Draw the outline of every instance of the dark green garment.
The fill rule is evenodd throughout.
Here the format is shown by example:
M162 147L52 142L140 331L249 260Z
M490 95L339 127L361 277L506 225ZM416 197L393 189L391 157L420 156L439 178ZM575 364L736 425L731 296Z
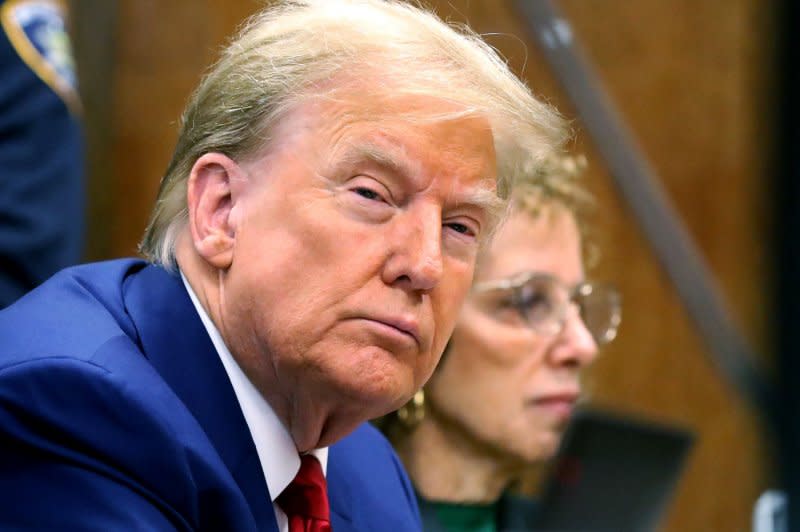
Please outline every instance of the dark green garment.
M497 532L496 525L496 504L489 504L485 505L475 504L462 504L439 502L430 502L438 521L444 529L450 532Z
M424 532L520 532L533 530L533 525L537 503L531 499L505 493L495 504L487 505L460 505L426 500L417 494Z

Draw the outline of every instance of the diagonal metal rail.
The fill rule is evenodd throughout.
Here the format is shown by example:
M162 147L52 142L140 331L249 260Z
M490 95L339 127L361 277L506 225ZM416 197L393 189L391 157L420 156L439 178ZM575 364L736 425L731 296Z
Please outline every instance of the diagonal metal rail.
M755 354L734 325L715 281L680 217L671 204L652 167L636 144L582 53L569 24L553 0L515 0L519 11L525 16L554 72L573 103L587 131L606 162L617 187L634 215L677 292L682 303L706 344L711 362L722 374L754 407L769 416L772 411L773 391L767 379L755 364Z

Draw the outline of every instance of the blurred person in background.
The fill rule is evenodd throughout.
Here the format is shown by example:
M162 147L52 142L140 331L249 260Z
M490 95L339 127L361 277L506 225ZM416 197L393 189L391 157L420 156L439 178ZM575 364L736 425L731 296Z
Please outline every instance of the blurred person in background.
M65 8L61 2L42 0L0 0L0 309L7 306L62 268L79 262L82 256L84 235L84 162L83 143L79 121L80 108L70 44L65 23Z
M416 489L425 532L462 531L530 530L536 504L528 498L512 495L508 490L532 466L552 457L581 395L581 374L596 358L599 346L614 339L620 320L620 301L617 292L609 286L586 282L578 210L589 198L575 180L584 160L558 156L541 170L528 173L514 191L511 211L478 261L473 289L466 300L442 359L429 382L407 405L379 422L394 443Z

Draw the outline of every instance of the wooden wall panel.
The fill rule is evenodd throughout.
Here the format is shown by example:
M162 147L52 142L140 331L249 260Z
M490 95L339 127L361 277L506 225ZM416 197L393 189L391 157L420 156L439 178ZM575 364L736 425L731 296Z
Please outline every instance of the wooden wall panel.
M261 4L255 0L241 0L223 3L210 0L176 0L168 2L157 0L120 0L117 60L113 73L113 81L115 99L112 117L114 124L111 143L114 175L109 177L109 190L115 197L116 210L110 216L110 247L112 256L127 256L135 253L157 192L158 184L170 158L177 134L180 114L189 95L225 40L238 24Z
M109 186L113 174L110 170L113 162L109 151L112 128L111 114L114 96L112 91L113 67L116 61L117 11L117 0L70 0L68 5L70 10L70 28L84 112L82 118L84 123L87 177L86 248L83 255L89 260L108 256L110 238L107 224L97 222L114 216L116 208Z
M769 265L766 155L770 149L768 97L770 12L757 0L562 0L561 4L587 54L660 177L713 270L747 336L762 351L768 350ZM707 362L703 346L622 200L577 119L575 148L588 154L590 165L587 182L599 201L593 217L602 257L593 275L619 284L625 299L625 316L619 340L606 351L592 374L593 397L598 403L692 426L700 436L664 530L749 530L753 502L771 480L764 427ZM105 179L114 209L93 224L105 224L110 242L94 244L93 249L109 250L109 257L133 254L172 148L183 103L225 37L261 3L254 0L173 0L119 0L119 34L112 78L113 106L110 140L112 171ZM498 34L489 39L527 79L535 92L556 104L568 118L576 116L545 64L526 28L508 0L441 0L433 3L444 17L470 22L479 32Z

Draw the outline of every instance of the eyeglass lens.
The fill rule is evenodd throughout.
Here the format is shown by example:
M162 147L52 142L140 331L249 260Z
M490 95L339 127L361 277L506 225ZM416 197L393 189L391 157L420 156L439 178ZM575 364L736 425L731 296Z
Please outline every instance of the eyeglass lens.
M516 305L528 323L538 331L545 334L554 334L560 331L564 321L569 301L574 301L578 306L583 323L598 344L607 343L614 339L619 322L619 297L614 289L603 285L594 285L586 283L579 286L572 295L555 279L542 276L536 276L517 288Z

